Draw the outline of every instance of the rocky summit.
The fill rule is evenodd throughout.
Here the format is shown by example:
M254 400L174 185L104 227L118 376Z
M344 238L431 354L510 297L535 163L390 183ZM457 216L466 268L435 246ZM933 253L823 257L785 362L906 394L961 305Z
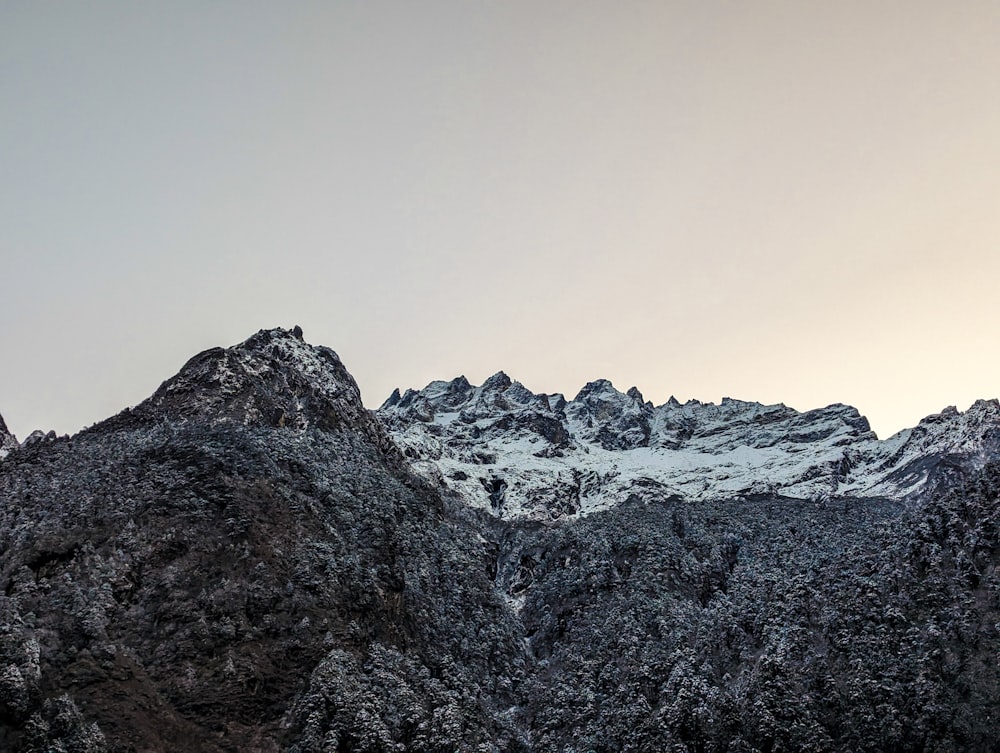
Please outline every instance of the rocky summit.
M18 444L0 420L0 748L11 753L165 751L347 752L430 751L560 752L995 751L1000 701L1000 407L981 400L964 413L948 409L889 439L879 440L856 410L842 404L807 412L738 401L650 404L635 387L622 394L604 379L589 383L574 398L533 392L501 372L475 387L462 377L395 394L375 413L364 408L357 385L333 350L308 344L299 328L263 330L242 343L197 354L147 400L71 437L48 436Z

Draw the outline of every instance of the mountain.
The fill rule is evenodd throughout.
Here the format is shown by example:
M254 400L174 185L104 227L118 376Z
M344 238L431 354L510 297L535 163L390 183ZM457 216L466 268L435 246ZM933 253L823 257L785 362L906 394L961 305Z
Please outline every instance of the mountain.
M145 402L73 437L21 448L0 463L0 749L7 751L275 751L362 750L405 735L412 749L472 749L488 740L507 749L518 749L506 711L512 704L509 687L524 658L519 629L494 587L483 543L464 510L455 511L407 468L375 418L362 406L357 386L332 350L307 345L293 332L270 329L234 347L211 349L193 358Z
M1000 487L996 402L981 402L962 415L951 409L883 442L855 410L841 405L808 412L741 402L649 405L634 388L623 395L604 380L588 384L574 399L533 393L500 372L478 388L461 378L392 396L377 413L364 409L357 385L333 350L308 344L297 328L263 330L242 343L197 354L147 400L73 436L25 444L0 459L0 749L14 753L154 751L425 752L706 751L994 751L1000 703Z
M630 498L703 500L762 494L817 500L840 496L901 500L932 487L956 467L972 470L1000 452L1000 405L995 401L979 401L963 414L951 407L882 442L855 408L838 404L802 413L782 405L764 405L725 398L720 405L673 400L655 408L633 387L624 395L605 379L589 383L569 402L561 395L535 394L501 372L475 388L464 378L433 382L421 391L394 392L377 413L397 443L421 474L443 487L455 490L469 503L504 518L525 517L552 519L584 515L620 504Z

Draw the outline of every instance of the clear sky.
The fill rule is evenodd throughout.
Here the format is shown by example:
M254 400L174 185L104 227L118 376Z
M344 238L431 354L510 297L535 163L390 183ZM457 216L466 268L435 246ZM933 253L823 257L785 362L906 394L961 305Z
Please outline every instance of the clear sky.
M55 3L0 1L0 412L21 439L35 427L70 433L144 399L198 350L241 341L261 327L302 325L308 341L337 349L373 407L393 389L464 374L475 384L501 368L536 391L574 393L588 380L608 377L623 391L634 383L651 401L734 398L784 403L803 410L841 401L857 406L883 437L947 406L1000 395L1000 2L667 2L515 1Z

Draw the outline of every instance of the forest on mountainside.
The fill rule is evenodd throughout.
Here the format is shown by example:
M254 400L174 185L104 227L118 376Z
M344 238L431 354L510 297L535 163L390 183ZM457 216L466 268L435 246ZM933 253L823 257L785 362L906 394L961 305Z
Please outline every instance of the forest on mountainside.
M6 500L15 492L25 504L4 507L0 653L0 741L6 751L74 753L129 750L480 751L992 751L1000 691L998 582L1000 469L992 465L974 478L914 505L847 499L818 503L770 497L698 503L638 501L567 524L503 523L442 497L412 477L384 473L364 446L338 441L278 443L259 433L157 430L145 437L112 435L28 452L0 470Z
M868 500L835 500L824 504L771 498L698 504L628 505L540 535L522 536L521 560L508 569L513 588L525 590L524 625L537 663L524 695L535 750L626 751L942 751L994 749L1000 687L1000 602L998 516L1000 473L994 465L973 480L909 508Z

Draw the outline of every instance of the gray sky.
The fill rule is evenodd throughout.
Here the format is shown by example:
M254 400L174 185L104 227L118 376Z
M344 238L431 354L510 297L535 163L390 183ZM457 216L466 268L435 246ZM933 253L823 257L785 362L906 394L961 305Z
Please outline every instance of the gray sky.
M71 433L143 399L199 349L240 341L262 327L302 325L307 340L337 349L373 407L393 389L463 374L476 383L501 368L536 391L575 393L587 380L609 377L622 391L635 383L652 401L729 396L808 409L836 402L855 404L883 437L945 406L1000 394L1000 295L1000 4L993 2L488 2L190 2L48 3L0 1L0 412L20 438L36 427Z

